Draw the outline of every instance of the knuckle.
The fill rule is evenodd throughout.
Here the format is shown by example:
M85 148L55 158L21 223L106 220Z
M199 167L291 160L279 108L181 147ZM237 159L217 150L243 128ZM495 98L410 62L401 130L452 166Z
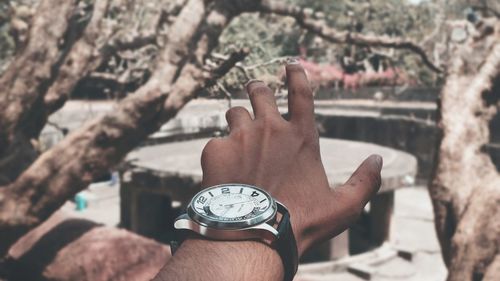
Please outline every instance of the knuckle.
M249 91L249 95L259 95L268 94L270 89L265 85L264 84L255 87L250 90L252 91Z
M201 155L201 162L204 163L208 161L212 155L215 155L221 144L222 140L218 139L213 139L209 140L203 149Z
M241 142L242 140L246 139L249 134L249 130L246 128L238 128L236 129L231 131L230 136L230 138Z
M270 115L270 114L263 117L259 125L259 129L265 133L267 133L273 135L280 132L284 131L286 126L285 125L280 115Z
M244 107L238 106L234 107L233 107L226 111L226 119L232 118L230 117L233 116L246 113L247 110Z
M292 89L291 90L293 95L294 95L297 97L299 97L308 101L312 101L314 99L313 96L312 91L309 85L310 84L299 84L301 85L297 85Z
M306 126L294 126L294 134L295 138L301 141L305 147L309 147L315 150L319 150L319 135L316 129L312 129Z

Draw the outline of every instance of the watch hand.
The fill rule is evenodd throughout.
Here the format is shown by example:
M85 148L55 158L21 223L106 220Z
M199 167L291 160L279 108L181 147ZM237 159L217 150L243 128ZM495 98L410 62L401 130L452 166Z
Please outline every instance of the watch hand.
M223 212L221 216L227 215L225 214L232 208L225 208L227 209Z
M231 206L231 207L237 204L241 204L251 202L253 202L253 200L247 200L249 201L245 201L229 204L223 206Z

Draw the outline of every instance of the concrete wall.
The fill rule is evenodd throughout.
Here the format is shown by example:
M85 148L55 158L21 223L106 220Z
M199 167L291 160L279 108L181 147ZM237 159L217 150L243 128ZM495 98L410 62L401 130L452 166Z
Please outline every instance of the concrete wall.
M377 116L370 116L366 117L360 116L326 115L317 115L317 121L321 137L326 137L369 142L378 144L408 152L416 156L419 164L418 179L427 178L431 173L433 166L433 161L435 156L438 131L434 125L423 121L407 118L400 118Z
M433 168L436 149L440 131L438 130L434 119L436 114L435 109L427 115L429 118L423 119L415 116L410 109L406 110L399 108L397 114L383 110L379 110L377 114L352 114L338 113L334 110L324 111L319 110L317 113L317 121L319 130L321 136L335 138L370 142L402 150L411 153L417 157L419 164L419 179L428 179L431 174ZM490 123L491 143L486 146L483 150L489 153L498 170L500 171L500 113Z

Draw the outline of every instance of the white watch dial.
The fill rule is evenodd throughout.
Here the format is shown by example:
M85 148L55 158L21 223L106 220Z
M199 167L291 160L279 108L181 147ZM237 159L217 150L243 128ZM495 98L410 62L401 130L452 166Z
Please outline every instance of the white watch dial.
M212 220L227 222L247 220L258 216L268 210L273 204L272 198L266 193L261 190L251 186L234 184L236 185L222 185L207 189L201 192L194 197L192 201L192 207L197 214Z

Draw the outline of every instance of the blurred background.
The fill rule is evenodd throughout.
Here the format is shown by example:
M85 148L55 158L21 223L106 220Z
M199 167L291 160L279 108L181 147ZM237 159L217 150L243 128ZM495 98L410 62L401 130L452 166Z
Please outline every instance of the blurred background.
M296 280L493 280L500 272L499 225L495 222L500 214L500 116L498 112L500 95L500 2L493 0L351 0L347 1L297 0L153 0L145 1L123 0L3 0L0 4L0 210L1 245L0 280L150 280L170 256L169 244L175 217L182 213L192 196L200 190L201 170L199 159L204 145L210 138L227 135L226 110L236 105L251 108L243 86L251 79L262 79L274 90L281 114L287 117L287 89L284 65L289 58L298 59L306 71L315 95L315 112L324 164L332 188L344 182L365 157L376 152L384 157L381 189L352 228L308 252L302 259Z

